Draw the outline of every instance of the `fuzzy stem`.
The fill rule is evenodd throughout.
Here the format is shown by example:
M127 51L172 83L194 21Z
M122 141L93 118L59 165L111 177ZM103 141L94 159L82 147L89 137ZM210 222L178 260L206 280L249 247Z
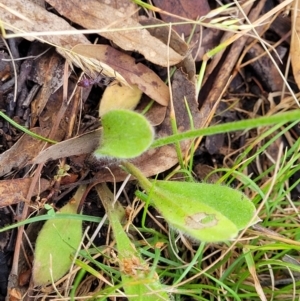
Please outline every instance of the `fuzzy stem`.
M151 188L152 184L144 175L138 168L131 163L127 161L123 161L125 162L122 162L122 166L126 169L126 171L134 176L139 182L143 189L147 190L148 192Z

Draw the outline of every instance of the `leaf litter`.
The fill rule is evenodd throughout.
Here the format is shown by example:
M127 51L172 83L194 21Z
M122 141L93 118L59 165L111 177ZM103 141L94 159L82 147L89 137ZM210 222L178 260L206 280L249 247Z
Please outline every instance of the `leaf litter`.
M100 35L100 44L94 45L83 34L76 25L72 26L59 16L30 1L21 0L11 1L2 0L2 4L13 9L9 11L0 5L1 16L5 29L22 35L30 41L35 39L54 46L57 52L66 59L76 73L80 67L85 74L93 79L102 71L104 77L115 78L118 82L108 84L107 93L111 90L123 105L126 101L118 90L120 86L129 89L136 84L140 93L144 93L140 101L136 100L131 106L141 112L147 105L149 98L156 102L146 113L150 121L155 127L156 137L163 137L172 133L170 122L170 95L168 85L163 82L167 77L160 67L167 67L177 64L178 69L172 78L172 96L178 129L181 133L192 128L184 100L186 100L194 122L193 127L197 128L206 126L214 112L221 113L219 121L224 119L224 113L217 110L215 103L220 100L225 84L235 65L233 61L241 55L241 50L246 43L250 45L252 41L245 38L232 46L232 50L217 58L208 73L214 75L206 80L200 96L200 110L198 110L195 82L195 64L190 54L197 55L197 59L202 58L203 49L214 48L205 44L198 49L194 44L200 40L201 31L197 31L195 43L189 46L174 32L170 32L168 26L154 28L147 30L141 25L150 25L155 23L151 18L138 16L136 5L123 1L118 3L119 7L108 6L96 1L89 1L88 6L79 1L71 1L65 2L52 0L46 1L65 18ZM62 63L56 72L56 56L51 51L35 62L34 72L29 75L30 80L34 79L40 85L44 86L33 99L28 125L37 127L36 131L45 136L49 135L59 143L42 150L46 144L24 135L8 150L0 155L0 174L8 179L0 181L2 191L10 191L2 204L28 202L36 193L41 193L51 185L59 190L59 183L53 184L45 178L54 179L56 171L54 160L66 157L71 163L74 172L84 179L84 170L94 167L94 181L102 182L113 181L123 181L127 175L119 166L118 162L109 163L110 172L105 168L108 162L102 162L98 168L95 163L86 164L92 158L88 157L98 146L101 135L101 129L86 133L82 131L83 125L76 120L80 106L85 117L88 113L97 119L98 115L85 107L98 108L98 100L102 99L100 106L105 102L105 95L102 91L104 87L93 87L97 92L97 105L90 105L86 90L76 86L79 77L74 72L68 80L71 72L64 70ZM156 175L169 169L179 162L174 146L166 146L161 148L150 150L132 161L147 176ZM32 186L26 177L23 181L13 180L10 173L17 177L21 177L25 165L40 164L47 162L43 170L40 190L37 191L38 181L31 195L26 193ZM38 31L68 31L77 33L60 35L53 34L39 35ZM191 142L186 141L180 144L182 152L187 153ZM251 16L255 20L262 6L258 4ZM68 95L74 92L75 97L71 100L66 98L66 92L61 87L63 83ZM277 77L272 72L267 80L276 82ZM188 36L191 30L174 28ZM112 46L107 45L103 38L112 42ZM47 199L51 200L51 195L41 194ZM82 94L82 106L77 101ZM190 18L191 9L184 18ZM219 42L220 30L215 36ZM294 59L293 66L296 72L297 65ZM216 43L211 36L208 42ZM162 20L155 24L165 25ZM67 100L72 106L66 108ZM292 58L297 57L292 51ZM55 197L60 193L53 192ZM218 153L218 147L213 152ZM32 174L27 170L27 176ZM172 12L170 4L168 10ZM109 100L107 104L110 111Z
M64 2L53 0L46 1L53 6L58 12L74 22L86 28L97 29L101 29L100 34L107 39L112 41L125 51L136 51L144 55L147 60L158 65L165 67L176 64L184 58L152 35L137 22L127 14L94 0L90 0L87 5L82 5L82 2L78 0Z

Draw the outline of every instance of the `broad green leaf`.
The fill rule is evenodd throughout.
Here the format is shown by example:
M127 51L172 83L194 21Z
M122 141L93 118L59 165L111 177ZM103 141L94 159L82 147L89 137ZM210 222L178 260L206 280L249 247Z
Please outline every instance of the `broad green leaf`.
M170 300L167 293L160 282L156 273L153 273L148 265L142 258L133 245L125 232L120 221L125 218L125 212L122 206L117 201L113 206L112 202L114 198L111 192L105 184L98 184L96 187L97 192L106 210L114 235L117 245L118 255L117 259L120 265L120 269L122 277L122 285L126 294L130 301L145 301Z
M98 158L106 156L122 159L133 158L139 156L149 148L154 138L154 132L153 128L147 119L142 115L132 111L120 109L110 111L103 115L102 119L103 131L103 135L102 135L99 148L93 153Z
M178 230L195 239L206 242L217 242L229 240L237 236L238 231L246 227L251 221L255 213L255 207L249 199L242 193L232 188L215 184L168 181L154 181L150 182L135 166L128 162L123 162L124 167L137 178L141 186L148 192L149 200L171 226ZM257 219L253 223L257 222Z
M251 201L242 193L237 190L227 186L217 184L184 182L168 181L157 181L153 182L154 186L159 188L159 190L163 190L166 195L171 191L172 197L174 194L181 196L190 201L187 206L191 206L195 203L202 203L207 206L222 213L226 217L234 223L239 230L243 229L249 222L252 218L255 212L255 208ZM182 206L188 210L184 204Z
M237 190L228 187L215 184L179 182L171 181L156 181L148 192L152 201L156 208L173 227L192 237L202 241L212 242L225 241L234 238L238 233L238 231L246 227L253 217L255 212L255 207L245 195Z
M61 278L70 268L72 261L71 257L77 249L81 241L82 235L82 221L73 219L55 219L46 221L42 229L39 233L36 243L35 253L33 267L33 279L35 285L46 285ZM78 205L87 186L82 185L78 189L71 201L63 207L60 210L57 214L64 213L71 213L75 214L77 211Z

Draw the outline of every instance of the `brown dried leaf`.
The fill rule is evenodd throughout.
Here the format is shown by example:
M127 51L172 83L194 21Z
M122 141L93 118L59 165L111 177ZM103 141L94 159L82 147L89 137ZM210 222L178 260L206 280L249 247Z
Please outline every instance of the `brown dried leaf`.
M183 57L153 36L137 22L127 14L113 8L107 5L102 4L95 0L89 0L88 5L86 5L80 0L65 1L55 0L47 0L47 2L55 8L60 14L85 28L103 30L100 35L112 41L122 49L130 51L136 51L144 55L146 59L158 65L163 66L175 65L181 61ZM128 28L128 30L123 29Z
M8 295L9 293L9 301L18 301L22 300L22 295L20 291L14 288L10 290L9 289Z
M154 25L154 27L148 28L148 31L154 36L168 45L177 52L185 57L183 61L178 64L177 67L178 68L182 67L190 80L193 81L195 80L195 61L191 55L185 55L190 52L188 44L172 29L170 34L169 29L170 28L157 26L156 25L164 24L161 20L153 18L147 18L144 16L139 16L139 20L142 25L147 26Z
M179 19L175 17L177 15L191 20L195 20L200 17L207 14L210 10L209 4L208 4L207 0L198 1L192 0L153 0L153 3L158 7L165 11L170 13L173 15L161 14L161 19L167 23L174 23L179 21ZM180 25L175 25L174 28L178 33L180 35L184 34L184 36L189 36L193 28L193 24L182 24Z
M67 30L75 30L75 28L71 26L63 19L29 0L2 0L1 4L9 7L9 11L0 6L0 13L3 26L7 29L15 33L52 31ZM81 34L77 35L47 35L37 38L48 43L65 48L70 49L77 44L89 44L90 42ZM23 36L27 39L31 41L37 37L33 36ZM20 15L23 15L22 19Z
M0 176L5 175L14 168L18 168L19 169L27 165L29 161L37 155L41 150L45 144L45 142L36 139L29 136L25 134L8 150L1 154L0 155ZM45 129L41 130L40 128L32 129L30 130L40 135L47 136L50 131Z
M142 91L135 85L132 85L131 87L119 85L116 83L114 83L105 89L100 102L99 113L100 117L109 111L115 109L127 109L132 110L136 107L140 100L142 95Z
M109 1L109 2L106 0L98 0L98 2L104 4L104 5L108 5L113 8L127 14L129 16L130 16L136 20L138 19L138 6L132 1L125 0Z
M32 178L24 178L22 179L18 179L4 180L0 181L0 193L1 197L0 202L0 207L4 207L26 201L26 196L28 192L29 188L31 184ZM50 187L50 182L45 179L40 179L37 186L33 189L32 197L44 191Z
M151 107L147 112L146 108L149 104L150 100L143 97L139 104L135 110L136 111L142 114L149 120L152 125L153 126L157 126L161 124L165 118L166 114L167 108L166 106L162 106L159 104L155 102L154 102ZM146 114L145 112L146 109Z
M158 19L154 18L150 18L143 16L139 16L139 22L144 26L148 26L147 30L151 33L152 36L154 36L165 44L169 45L169 46L181 55L186 56L189 51L189 47L185 41L184 41L172 28L170 33L170 27L162 26L156 26L165 24L164 22ZM149 26L154 25L153 28Z
M99 129L92 132L75 137L61 142L54 145L39 153L29 164L37 164L51 160L78 155L91 153L99 146L100 136L101 138L102 129Z
M169 101L169 90L167 86L159 77L159 76L146 66L140 63L136 64L134 58L107 45L76 45L72 50L72 52L88 58L92 58L104 63L114 69L118 73L130 84L136 84L139 88L142 91L151 98L156 101L160 104L166 106Z
M185 42L180 35L177 34L172 28L176 26L172 26L171 35L169 39L169 28L165 27L158 26L154 26L147 29L151 34L159 39L165 43L169 43L169 46L181 55L185 56L191 49L193 57L195 57L196 61L201 61L204 54L218 45L222 36L222 31L214 28L202 28L201 32L196 30L193 34L192 39L190 42L191 48ZM164 22L158 19L154 18L150 18L143 16L139 16L139 22L145 26L163 24ZM193 60L193 65L195 65L195 60Z
M298 88L300 88L300 63L299 59L300 55L300 17L299 10L300 2L299 0L295 0L293 3L292 16L293 14L292 21L292 29L291 44L290 49L291 61L293 72L294 77L297 84Z

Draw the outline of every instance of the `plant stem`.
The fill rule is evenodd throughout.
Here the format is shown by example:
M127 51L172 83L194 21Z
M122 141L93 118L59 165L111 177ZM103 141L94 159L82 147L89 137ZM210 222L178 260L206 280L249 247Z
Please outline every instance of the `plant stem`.
M149 191L151 188L152 184L144 175L138 168L131 163L127 161L123 161L125 162L122 162L123 167L127 170L126 171L133 175L139 182L142 187L147 191Z

